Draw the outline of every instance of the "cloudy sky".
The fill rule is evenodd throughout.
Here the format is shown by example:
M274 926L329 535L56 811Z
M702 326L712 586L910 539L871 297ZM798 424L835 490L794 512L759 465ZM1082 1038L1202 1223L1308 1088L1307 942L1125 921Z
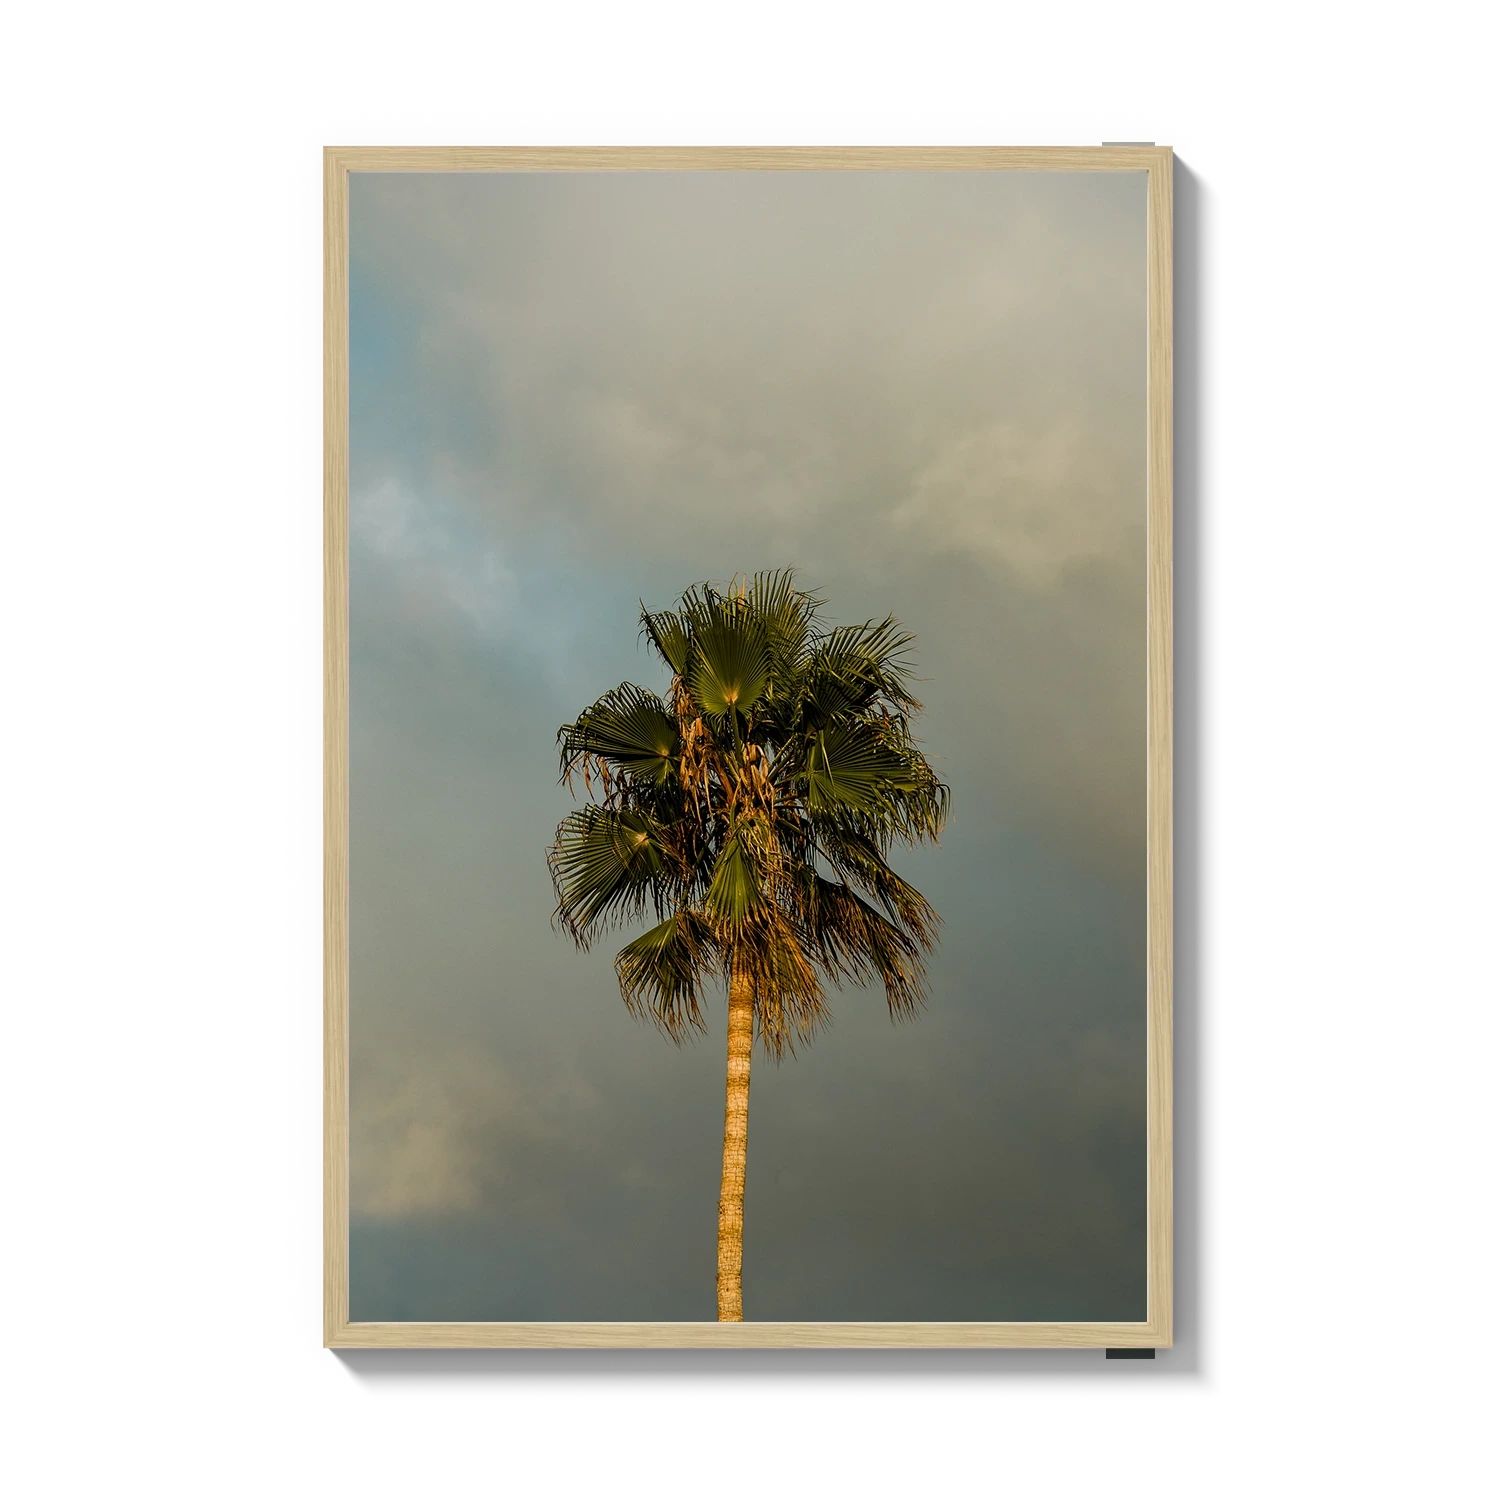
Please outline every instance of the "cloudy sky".
M954 814L941 846L895 860L945 918L926 1013L896 1027L877 992L832 994L834 1024L796 1061L753 1065L746 1216L745 1312L754 1319L1136 1319L1145 1317L1145 186L1142 174L759 173L360 175L351 178L352 880L352 1317L370 1319L712 1319L723 1098L722 997L710 1037L680 1050L626 1016L605 948L583 955L553 930L545 850L571 799L556 783L555 729L620 680L665 685L637 638L638 601L667 608L689 583L793 565L838 622L895 613L917 633L925 749L954 790Z

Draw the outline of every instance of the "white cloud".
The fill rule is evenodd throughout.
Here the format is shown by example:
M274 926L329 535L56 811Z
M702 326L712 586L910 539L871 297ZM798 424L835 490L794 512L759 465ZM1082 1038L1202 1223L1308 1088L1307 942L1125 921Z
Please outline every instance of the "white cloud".
M919 659L936 708L944 689L983 666L998 688L964 726L1044 830L1083 822L1119 869L1135 863L1145 793L1140 755L1144 693L1145 339L1143 187L1082 177L724 177L611 179L361 180L356 197L355 278L411 326L410 346L366 374L357 456L368 474L406 473L443 506L377 485L369 495L371 548L402 549L402 586L435 590L453 615L541 660L560 703L587 702L603 684L584 670L601 634L631 630L628 615L589 616L601 578L664 603L683 585L747 568L790 565L829 596L831 617L895 607L919 634ZM930 720L929 741L955 727Z
M471 1057L453 1055L432 1064L400 1067L393 1058L382 1075L360 1082L352 1112L351 1199L354 1214L365 1217L398 1217L472 1209L482 1201L485 1187L496 1176L496 1164L484 1156L479 1145L516 1105L506 1080L498 1067L479 1067Z
M524 1070L523 1082L494 1051L481 1047L436 1051L427 1040L363 1050L355 1061L351 1107L351 1210L364 1218L407 1218L468 1211L493 1202L498 1189L535 1194L537 1186L512 1182L509 1163L544 1144L562 1142L599 1107L595 1090L570 1062L546 1071Z
M1085 460L1085 440L1073 425L1059 422L1039 428L1006 419L966 433L919 472L910 496L896 507L891 517L904 543L928 551L976 551L999 559L1033 585L1052 583L1068 563L1083 557L1115 555L1137 518L1118 498L1098 485Z
M472 523L454 508L416 493L393 478L388 478L360 490L350 499L351 526L355 542L389 565L408 602L441 600L464 617L481 635L502 639L515 612L517 581L493 535L476 533Z

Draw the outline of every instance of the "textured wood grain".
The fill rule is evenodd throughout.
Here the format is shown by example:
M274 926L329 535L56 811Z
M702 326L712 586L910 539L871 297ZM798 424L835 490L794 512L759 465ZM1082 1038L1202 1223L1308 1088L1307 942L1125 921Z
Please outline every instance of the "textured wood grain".
M1172 370L1171 149L1163 147L1043 148L360 148L325 150L325 1056L324 1343L336 1348L637 1347L1165 1347L1172 1342ZM348 1024L348 176L350 172L753 170L1122 171L1146 173L1148 200L1148 951L1147 1038L1148 1316L1144 1322L838 1323L350 1323L348 1313Z
M684 1348L895 1347L957 1348L962 1347L1086 1348L1159 1346L1160 1340L1148 1323L1045 1323L751 1322L730 1323L700 1322L505 1323L367 1323L348 1325L328 1346L353 1348L632 1347Z
M1164 148L1110 147L1032 148L970 147L927 147L905 148L837 147L781 148L751 147L550 148L540 147L335 147L328 150L345 170L375 172L517 171L850 170L923 170L932 171L999 170L1070 171L1151 170L1171 153Z
M331 1344L348 1324L348 1010L348 263L347 172L330 152L325 152L324 419L324 589L325 611L324 678L324 958L325 980L324 1027L324 1341Z
M1172 806L1173 707L1172 610L1173 549L1172 430L1172 153L1163 151L1148 178L1148 618L1148 945L1148 1071L1148 1322L1159 1347L1172 1344L1172 1130L1173 839Z

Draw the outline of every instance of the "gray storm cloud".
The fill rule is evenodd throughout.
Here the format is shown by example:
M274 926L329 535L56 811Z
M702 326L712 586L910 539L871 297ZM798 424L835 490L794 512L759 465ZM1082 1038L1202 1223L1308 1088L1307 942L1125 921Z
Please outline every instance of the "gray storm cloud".
M746 1292L752 1317L1135 1316L1144 1294L1145 201L1143 180L1078 174L764 174L355 176L352 186L352 449L354 1314L359 1317L703 1317L712 1300L718 1046L677 1051L624 1016L605 954L577 955L553 932L542 852L568 797L556 788L552 732L598 692L625 678L658 682L635 640L637 599L661 607L697 579L790 563L842 621L894 612L917 632L926 746L955 790L955 818L941 848L900 862L946 917L928 1014L896 1030L870 996L842 996L832 1032L793 1065L760 1069L753 1084Z

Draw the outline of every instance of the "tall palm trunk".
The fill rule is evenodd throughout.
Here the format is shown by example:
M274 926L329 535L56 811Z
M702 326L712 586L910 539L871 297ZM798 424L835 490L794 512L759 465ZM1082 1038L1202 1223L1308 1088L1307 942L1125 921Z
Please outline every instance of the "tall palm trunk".
M749 979L736 973L731 976L728 999L728 1030L725 1119L718 1233L717 1293L719 1321L743 1321L741 1270L742 1266L745 1175L746 1169L750 1065L753 1034L753 991Z

